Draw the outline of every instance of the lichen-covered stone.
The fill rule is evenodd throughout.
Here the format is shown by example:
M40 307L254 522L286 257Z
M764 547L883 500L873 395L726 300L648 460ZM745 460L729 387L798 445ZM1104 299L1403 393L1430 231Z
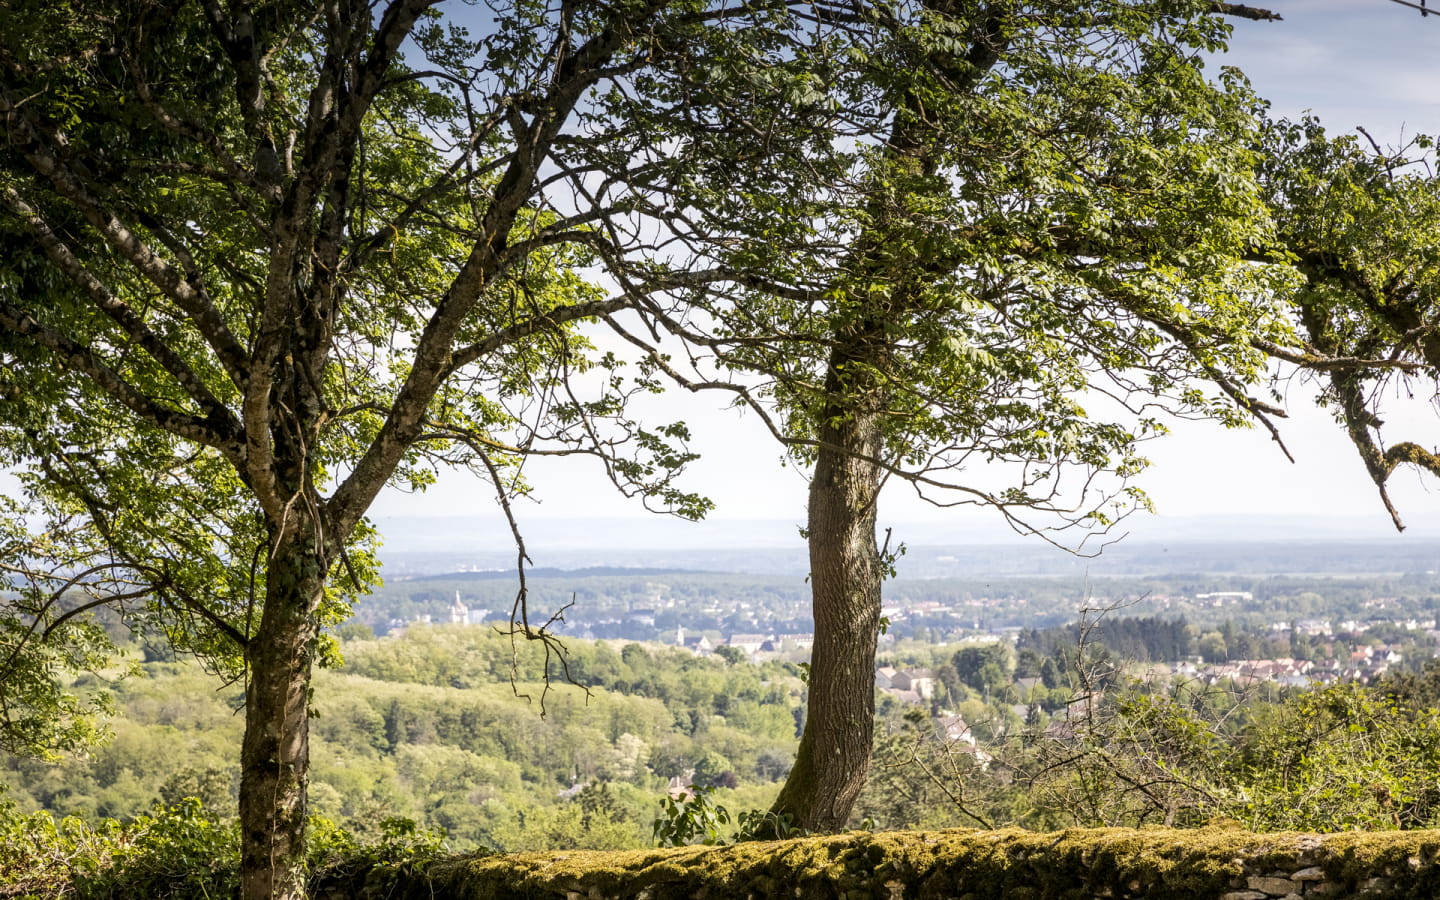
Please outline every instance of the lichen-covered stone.
M1367 896L1383 900L1440 896L1436 858L1440 853L1440 832L1398 832L1325 835L1255 834L1223 827L1192 830L1152 829L1101 829L1038 833L1014 829L850 834L731 846L612 852L575 851L453 858L410 873L378 872L341 892L316 891L323 900L594 900L971 900L1281 900Z
M1246 879L1247 887L1253 891L1258 891L1271 896L1282 896L1292 893L1297 885L1289 878L1257 876L1251 876Z

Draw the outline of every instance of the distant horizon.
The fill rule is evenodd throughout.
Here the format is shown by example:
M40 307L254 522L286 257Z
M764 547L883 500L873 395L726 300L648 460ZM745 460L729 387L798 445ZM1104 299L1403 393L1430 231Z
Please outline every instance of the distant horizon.
M1092 546L1084 553L1065 552L1042 541L1000 536L977 540L953 533L898 530L892 545L904 542L907 552L895 562L899 580L1037 577L1132 577L1218 575L1252 578L1287 577L1394 577L1433 574L1440 569L1440 535L1416 535L1405 541L1343 531L1296 533L1278 527L1256 528L1242 535L1231 520L1228 529L1204 528ZM618 575L662 568L716 574L805 577L811 569L806 545L787 523L738 523L738 528L702 531L679 537L661 522L637 529L633 521L571 521L554 530L531 529L527 542L531 578L568 577L601 567ZM379 552L387 580L450 575L468 579L475 573L516 573L516 551L508 535L500 535L480 521L471 529L456 517L429 517L418 520L378 523L389 532Z
M648 517L585 516L537 516L520 518L520 531L536 565L550 565L557 554L579 554L588 560L603 560L607 551L628 553L711 553L729 555L750 550L803 552L800 519L720 517L694 522L655 515ZM1415 548L1440 539L1440 515L1418 516L1403 535L1381 527L1372 519L1340 515L1324 517L1277 514L1199 515L1189 516L1135 516L1104 536L1094 536L1086 546L1091 550L1110 545L1127 548L1213 544L1267 544L1362 543ZM514 557L515 549L508 525L498 513L492 516L455 515L381 516L373 518L384 548L392 553L496 554ZM892 542L912 548L1032 548L1037 556L1060 552L1038 537L1019 534L1004 526L997 516L950 520L892 521L881 525L893 529Z

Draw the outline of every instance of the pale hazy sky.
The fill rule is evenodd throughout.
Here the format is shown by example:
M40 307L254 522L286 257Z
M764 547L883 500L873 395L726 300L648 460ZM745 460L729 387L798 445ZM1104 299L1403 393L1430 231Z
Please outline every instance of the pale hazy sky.
M1293 116L1313 110L1333 133L1363 125L1380 141L1391 142L1416 132L1440 133L1440 15L1429 17L1387 0L1256 0L1284 15L1283 23L1235 22L1230 54L1214 63L1235 66L1248 74L1257 92L1271 101L1276 115ZM1185 424L1146 450L1155 464L1140 480L1166 517L1281 514L1352 517L1359 531L1384 535L1388 520L1358 459L1336 425L1297 387L1288 398L1291 415L1283 430L1297 463L1288 463L1263 431L1227 432L1212 424ZM804 519L804 479L779 465L780 451L752 420L679 396L663 401L664 411L691 424L704 458L692 468L687 484L717 500L716 518ZM519 503L521 517L644 515L638 504L618 497L585 460L563 460L529 468L540 503ZM494 509L491 488L464 477L450 477L420 498L387 493L376 504L374 515L490 515ZM1437 506L1437 488L1409 475L1395 477L1391 492L1402 512L1419 525ZM1390 422L1414 422L1403 437L1429 445L1438 430L1429 398L1422 398ZM946 514L906 501L902 487L891 490L884 512L894 520L932 520ZM993 513L965 512L951 517L958 528L1003 527ZM1133 521L1137 534L1144 534L1145 524Z

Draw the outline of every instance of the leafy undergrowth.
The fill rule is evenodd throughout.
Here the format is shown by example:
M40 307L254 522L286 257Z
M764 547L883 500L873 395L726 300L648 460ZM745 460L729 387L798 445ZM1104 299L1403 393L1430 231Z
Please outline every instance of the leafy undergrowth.
M121 898L152 898L156 900L184 900L238 896L239 833L235 819L222 819L205 810L198 800L190 799L123 822L108 818L93 824L71 816L58 820L45 811L22 816L0 810L0 897L41 900ZM309 866L315 883L341 883L362 873L372 884L383 877L401 880L450 853L442 837L403 818L384 821L377 839L361 841L322 817L311 818Z

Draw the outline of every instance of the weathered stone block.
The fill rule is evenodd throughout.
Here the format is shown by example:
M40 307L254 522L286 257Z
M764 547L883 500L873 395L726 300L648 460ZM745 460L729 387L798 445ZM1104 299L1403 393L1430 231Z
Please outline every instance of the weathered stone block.
M1260 876L1251 876L1246 879L1248 889L1258 891L1271 896L1281 896L1292 893L1297 887L1296 883L1288 878L1283 878Z
M1246 886L1252 890L1256 890L1273 897L1282 897L1295 892L1296 884L1288 878L1271 878L1264 876L1251 876L1246 879Z

